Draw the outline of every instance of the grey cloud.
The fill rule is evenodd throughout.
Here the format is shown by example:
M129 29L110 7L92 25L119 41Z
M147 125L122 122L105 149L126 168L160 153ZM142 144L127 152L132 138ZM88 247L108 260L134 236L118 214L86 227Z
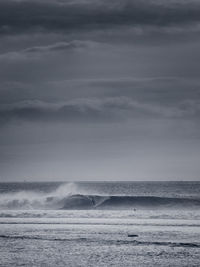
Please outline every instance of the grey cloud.
M90 49L97 46L98 44L98 43L91 41L85 41L73 40L75 41L67 42L59 42L54 44L43 46L37 46L28 48L21 51L23 53L32 53L43 52L60 51L79 49L90 48Z
M193 179L193 174L199 177L200 137L200 85L199 70L200 55L199 51L200 35L200 0L0 0L0 159L1 179L13 179L30 177L40 179L48 179L55 172L55 179L66 179L66 175L71 179L96 179L98 174L99 179L132 179L134 174L138 180L144 175L137 176L141 171L150 179L167 179L172 176L178 179Z
M102 104L98 103L93 100L77 100L73 102L63 103L56 103L58 104L51 103L47 103L40 101L25 101L18 103L10 105L2 105L0 112L0 122L5 123L13 120L32 121L44 121L48 122L63 121L69 122L78 121L84 121L97 119L101 119L106 120L106 115L102 109Z
M2 105L0 111L0 120L3 124L13 120L54 122L58 121L69 122L83 121L100 122L112 121L125 119L144 118L148 119L149 118L188 118L199 117L200 113L200 102L188 101L183 102L176 106L170 107L149 104L147 103L141 103L127 97L110 97L104 98L78 99L64 103L48 103L40 101L28 101L12 104Z
M195 101L200 98L200 79L190 79L178 77L171 77L135 78L133 77L121 78L86 79L79 79L59 80L43 82L36 80L30 83L22 82L0 82L0 103L14 103L23 101L27 99L31 100L36 99L46 102L58 102L63 101L67 102L72 99L83 98L116 98L122 95L127 97L129 99L133 99L137 102L142 103L147 103L151 105L172 106L176 106L189 100L191 101Z
M9 59L14 60L21 59L25 59L29 56L31 55L38 54L41 56L42 53L59 52L71 50L76 50L76 51L80 49L91 49L97 47L99 44L97 42L89 41L85 41L73 40L75 41L67 42L62 42L54 43L49 45L43 46L35 46L27 48L22 50L9 52L1 54L0 55L0 59Z
M18 33L22 33L31 31L59 31L82 30L105 29L122 26L150 26L163 27L175 25L180 25L191 24L200 22L200 3L197 1L189 1L191 2L181 1L146 1L137 0L131 1L128 0L124 1L79 1L70 2L52 1L19 1L9 0L9 1L0 1L0 30L1 34Z
M189 100L195 100L200 98L200 79L189 79L182 77L169 77L152 77L132 78L106 79L90 81L91 87L101 89L106 88L106 91L112 94L120 94L123 89L124 94L129 97L133 97L137 99L137 101L147 102L154 103L159 103L163 105L169 104L175 104Z

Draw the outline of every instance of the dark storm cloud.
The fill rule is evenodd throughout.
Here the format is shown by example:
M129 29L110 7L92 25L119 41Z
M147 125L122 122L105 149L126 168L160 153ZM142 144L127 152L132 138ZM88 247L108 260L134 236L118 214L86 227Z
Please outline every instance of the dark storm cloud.
M61 31L82 30L105 29L122 26L145 26L152 27L181 26L188 24L196 23L200 21L200 3L197 1L152 1L130 0L122 1L69 1L20 1L9 0L0 2L0 33L4 34L21 33L33 31Z
M109 121L125 119L138 118L184 118L199 117L200 113L200 102L186 101L179 104L178 106L168 107L156 105L152 105L148 103L141 103L127 97L112 97L100 99L96 98L86 99L77 99L73 101L65 103L48 103L40 101L26 101L14 104L6 105L2 105L0 112L0 122L3 124L12 120L33 121L53 122L60 121L66 122L85 121L97 122L102 121L104 122Z
M97 179L101 180L112 179L163 179L175 178L184 179L199 177L200 167L199 163L200 153L200 80L199 75L200 63L200 0L0 0L0 151L0 180L13 179L49 179L54 172L55 179Z

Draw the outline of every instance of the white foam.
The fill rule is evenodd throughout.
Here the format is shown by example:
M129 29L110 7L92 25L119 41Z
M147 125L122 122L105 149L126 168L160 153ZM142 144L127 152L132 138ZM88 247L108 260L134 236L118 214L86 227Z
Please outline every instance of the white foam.
M78 194L81 193L78 187L75 183L68 183L60 186L54 191L48 193L31 191L22 191L11 193L4 193L0 194L0 209L35 209L40 208L38 209L53 208L59 208L59 204L62 199L74 194Z

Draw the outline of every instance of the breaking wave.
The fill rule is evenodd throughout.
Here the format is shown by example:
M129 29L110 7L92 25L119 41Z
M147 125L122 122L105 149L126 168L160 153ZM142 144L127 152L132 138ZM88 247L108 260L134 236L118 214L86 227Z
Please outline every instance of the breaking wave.
M82 188L81 190L75 183L69 183L59 186L58 188L51 192L46 193L44 192L39 191L23 190L16 192L11 192L1 193L0 196L0 209L57 209L61 208L64 203L65 199L75 194L83 194L85 193Z
M109 196L87 195L73 195L65 200L64 204L63 209L120 209L143 208L157 208L161 207L172 208L178 207L187 208L196 207L200 207L200 199L175 198L170 198L150 196L149 197L143 196Z
M151 209L156 208L200 208L200 199L188 198L174 198L151 196L136 196L114 195L111 196L107 195L103 195L93 194L73 183L69 183L60 186L55 190L48 193L32 191L21 191L13 193L4 193L0 194L0 209L45 209L49 209L53 210L60 209L72 210L97 209L124 209L147 208Z

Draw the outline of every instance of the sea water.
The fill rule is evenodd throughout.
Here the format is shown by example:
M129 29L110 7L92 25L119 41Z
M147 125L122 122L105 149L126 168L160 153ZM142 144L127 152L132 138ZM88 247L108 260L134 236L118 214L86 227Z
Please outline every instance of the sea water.
M76 183L0 183L0 267L11 266L118 266L200 266L200 182L102 182L96 183L92 182Z

